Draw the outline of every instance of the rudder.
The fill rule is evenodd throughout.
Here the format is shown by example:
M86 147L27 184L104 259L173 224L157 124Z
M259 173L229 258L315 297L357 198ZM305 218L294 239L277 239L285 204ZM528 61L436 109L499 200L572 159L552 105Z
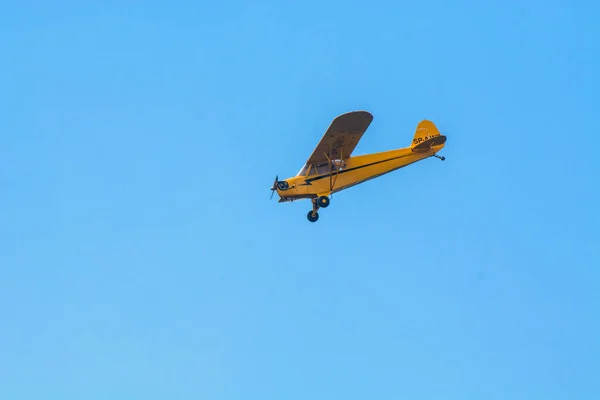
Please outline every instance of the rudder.
M412 143L410 147L413 151L425 150L433 146L438 146L444 144L446 140L445 136L441 134L433 122L428 120L422 120L418 125L416 129L414 137Z

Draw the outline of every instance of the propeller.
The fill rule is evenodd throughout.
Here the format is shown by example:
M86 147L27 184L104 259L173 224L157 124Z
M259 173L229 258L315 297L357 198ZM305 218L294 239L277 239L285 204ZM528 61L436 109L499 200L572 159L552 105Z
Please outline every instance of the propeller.
M275 191L276 191L276 187L278 180L278 176L276 175L273 185L271 189L272 192L271 195L270 199L272 199L273 196Z

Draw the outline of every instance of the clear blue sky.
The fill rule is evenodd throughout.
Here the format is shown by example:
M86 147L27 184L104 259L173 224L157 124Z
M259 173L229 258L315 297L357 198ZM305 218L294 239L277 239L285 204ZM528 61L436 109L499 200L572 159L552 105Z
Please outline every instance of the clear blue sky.
M600 4L590 1L400 2L308 1L146 2L18 1L3 1L0 17L0 399L473 399L600 399L600 164L595 144L600 134L600 29L597 22ZM317 223L305 220L310 203L277 204L268 191L276 174L283 178L296 174L334 117L357 108L370 111L376 117L355 154L408 146L420 119L432 119L448 137L444 163L433 158L335 195Z

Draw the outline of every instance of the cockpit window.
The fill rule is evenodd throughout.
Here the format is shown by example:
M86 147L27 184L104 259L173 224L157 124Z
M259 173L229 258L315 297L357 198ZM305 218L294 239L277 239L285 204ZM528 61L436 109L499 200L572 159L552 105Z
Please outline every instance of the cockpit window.
M329 164L323 164L316 166L317 173L318 175L329 174L329 173L331 170Z
M316 166L310 165L304 165L297 175L298 176L306 176L308 172L308 176L329 174L331 170L334 173L339 170L345 169L345 163L338 160L332 161L331 169L329 163L321 164Z

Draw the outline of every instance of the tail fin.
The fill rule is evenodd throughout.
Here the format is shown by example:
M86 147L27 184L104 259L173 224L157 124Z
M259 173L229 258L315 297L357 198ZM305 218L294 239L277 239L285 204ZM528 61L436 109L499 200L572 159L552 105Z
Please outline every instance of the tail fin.
M446 140L446 136L441 135L434 123L428 120L422 120L418 125L414 136L413 141L410 147L413 151L421 151L426 150L434 146L443 146Z

